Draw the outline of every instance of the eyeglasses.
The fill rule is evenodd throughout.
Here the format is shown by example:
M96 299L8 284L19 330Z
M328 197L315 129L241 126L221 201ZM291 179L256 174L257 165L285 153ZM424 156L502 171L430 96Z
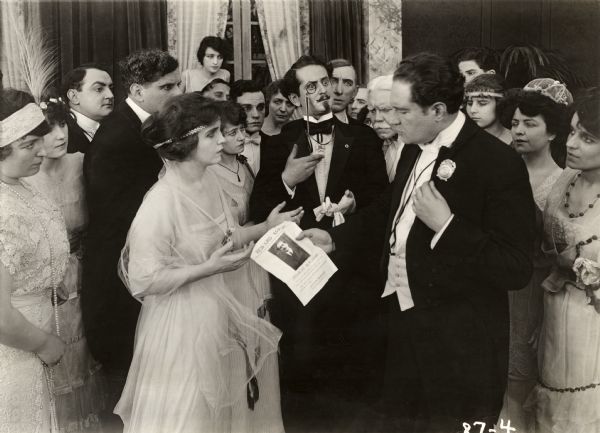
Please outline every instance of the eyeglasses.
M307 94L313 94L317 91L318 83L319 82L313 81L312 82L308 82L305 86L306 95ZM324 78L321 82L322 86L326 88L330 86L330 79L328 78Z

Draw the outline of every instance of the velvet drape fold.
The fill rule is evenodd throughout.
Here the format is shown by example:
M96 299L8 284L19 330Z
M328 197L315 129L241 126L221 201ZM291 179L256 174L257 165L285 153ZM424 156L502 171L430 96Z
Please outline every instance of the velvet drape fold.
M363 0L309 0L310 12L310 40L311 52L327 60L338 58L344 58L348 60L355 66L359 84L366 76L366 60L365 51L366 43L363 33Z

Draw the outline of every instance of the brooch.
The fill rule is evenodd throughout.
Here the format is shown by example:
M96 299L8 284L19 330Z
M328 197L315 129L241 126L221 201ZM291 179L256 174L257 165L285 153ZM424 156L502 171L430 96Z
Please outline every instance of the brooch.
M449 159L445 159L447 160L442 161L437 171L436 175L440 180L447 181L453 174L456 168L456 163Z

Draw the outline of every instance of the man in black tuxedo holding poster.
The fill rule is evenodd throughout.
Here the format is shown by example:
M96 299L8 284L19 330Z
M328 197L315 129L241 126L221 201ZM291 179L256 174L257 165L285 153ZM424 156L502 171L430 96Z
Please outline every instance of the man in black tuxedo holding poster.
M383 302L388 304L388 346L383 394L384 431L421 432L460 432L464 422L484 421L489 428L496 422L501 408L507 377L509 324L507 290L518 290L527 284L531 275L535 216L533 199L526 168L520 157L504 144L479 128L459 110L463 95L463 79L456 68L438 55L424 53L403 60L395 73L391 96L392 112L388 121L398 132L405 145L396 172L396 178L382 197L340 226L326 231L311 229L301 233L326 251L371 251L381 259L381 285Z
M331 258L339 270L307 305L303 306L290 289L278 280L272 278L271 321L284 332L280 346L280 370L283 420L287 431L326 431L347 421L351 423L354 416L351 410L332 410L331 405L351 401L367 405L367 389L373 381L368 379L380 370L370 358L374 332L370 331L375 313L368 308L378 304L378 292L367 292L369 285L349 266L344 266L347 258L335 253ZM330 228L334 220L333 215L313 212L327 201L338 203L351 191L353 203L346 215L367 205L388 186L380 140L369 127L343 124L333 116L329 103L331 96L330 71L320 59L306 55L299 58L285 75L281 91L303 113L303 118L292 121L283 126L280 134L272 137L261 148L261 167L256 179L250 201L251 218L255 221L263 220L274 205L286 200L286 208L303 207L306 211L299 224L304 229L313 227Z

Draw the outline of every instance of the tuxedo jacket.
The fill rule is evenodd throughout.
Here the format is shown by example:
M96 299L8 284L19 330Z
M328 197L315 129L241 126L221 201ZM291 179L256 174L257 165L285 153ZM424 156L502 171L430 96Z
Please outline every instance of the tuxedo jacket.
M452 146L441 148L432 173L432 181L448 203L454 217L433 249L430 244L435 233L416 217L406 241L406 267L409 286L414 303L415 314L425 316L433 309L440 307L457 311L470 311L469 316L448 314L443 328L456 331L456 345L466 344L464 348L477 358L477 352L493 353L496 358L497 390L502 394L507 372L509 317L506 291L522 289L531 278L535 223L535 207L527 171L521 157L512 149L481 129L467 117L464 125ZM337 250L368 251L380 260L379 289L383 290L387 277L390 248L389 242L394 220L404 188L420 151L418 146L406 144L398 164L395 180L377 201L344 224L330 230ZM441 180L436 173L443 160L452 160L457 167L449 179ZM465 320L486 337L474 341L464 337ZM440 335L431 335L433 346ZM487 374L490 372L470 371L469 374Z
M252 219L257 222L264 220L272 209L279 203L286 201L286 210L294 209L300 206L304 207L304 215L299 225L304 229L314 227L327 228L331 227L332 217L325 217L318 223L312 210L321 204L316 179L314 174L296 186L294 197L290 198L281 178L288 157L295 143L298 147L297 158L311 154L312 150L306 134L305 121L300 118L284 125L280 134L269 138L261 147L261 168L256 179L250 202L250 211ZM385 162L381 148L381 141L369 127L348 125L339 121L334 117L335 129L332 154L325 194L336 204L348 189L355 195L357 209L366 206L386 188L386 176Z
M128 231L146 192L156 181L162 162L154 149L142 141L140 131L141 121L124 101L102 122L84 159L84 172L88 207L90 217L85 248L82 302L83 318L91 351L96 358L110 368L127 369L132 355L134 334L140 307L122 283L117 273L117 266Z
M67 153L75 153L77 152L86 153L90 146L90 142L84 132L81 128L77 123L75 118L73 114L69 113L66 120L67 125L68 129L68 138Z

